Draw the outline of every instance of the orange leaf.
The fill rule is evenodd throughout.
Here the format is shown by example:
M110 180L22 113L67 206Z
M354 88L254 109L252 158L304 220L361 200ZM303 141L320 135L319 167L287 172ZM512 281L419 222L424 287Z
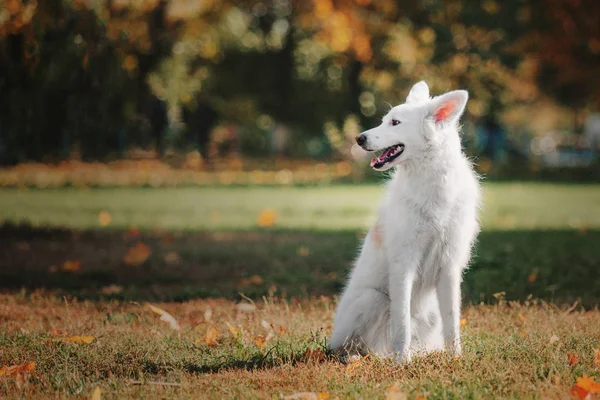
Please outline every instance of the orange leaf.
M570 391L570 394L574 397L578 398L579 399L585 399L588 397L589 393L588 391L582 388L577 385L573 385Z
M25 363L20 365L4 366L0 369L0 376L8 376L17 375L34 371L36 367L36 362Z
M107 211L101 211L98 216L98 221L100 226L103 227L110 225L112 218L111 219L111 214Z
M150 256L152 252L150 248L146 245L140 242L139 241L136 245L128 250L123 259L124 262L128 265L135 266L143 264Z
M205 338L205 343L209 346L216 346L220 341L220 333L219 329L213 326L207 330Z
M265 337L261 335L259 335L253 338L253 342L257 345L257 347L261 348L261 349L265 347L266 343Z
M588 392L594 394L600 393L600 383L596 383L592 377L588 377L587 375L583 375L583 377L577 378L577 381L576 386L587 391Z
M460 320L460 328L464 328L466 326L467 322L468 321L464 318Z
M528 283L533 283L537 280L538 274L538 269L536 268L530 273L527 279Z
M92 343L95 339L95 337L91 336L73 336L68 339L69 342L79 344L88 344Z
M573 366L578 361L578 357L575 355L569 352L567 353L569 366Z
M62 271L69 272L77 272L81 270L82 269L82 265L80 261L76 260L72 261L66 261L62 264L60 268Z
M277 217L277 215L276 211L272 210L263 210L258 214L257 221L258 226L263 227L270 227L275 225Z

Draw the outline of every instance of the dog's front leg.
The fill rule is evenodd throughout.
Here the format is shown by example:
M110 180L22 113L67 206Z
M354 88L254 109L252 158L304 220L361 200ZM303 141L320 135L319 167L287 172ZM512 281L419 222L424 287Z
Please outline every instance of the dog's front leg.
M391 343L394 354L394 358L399 362L404 361L408 362L411 358L410 350L411 332L411 309L410 304L413 285L414 281L412 272L405 269L403 265L393 265L390 271L389 283L390 305L390 315Z
M443 328L443 332L446 348L454 354L461 355L460 326L460 307L461 301L460 290L461 278L460 271L455 271L445 267L441 272L436 287Z

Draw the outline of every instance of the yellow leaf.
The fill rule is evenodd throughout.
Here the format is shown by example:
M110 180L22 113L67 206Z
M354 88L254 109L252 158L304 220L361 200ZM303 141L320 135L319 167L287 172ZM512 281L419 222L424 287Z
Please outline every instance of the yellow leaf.
M467 322L468 321L464 318L460 320L460 328L464 328L466 326Z
M69 342L79 344L88 344L92 343L95 339L95 337L91 336L73 336L68 339Z
M111 224L111 220L112 220L110 213L107 211L101 211L98 216L98 220L99 224L101 227L105 227Z
M96 386L91 395L90 400L101 400L102 396L101 395L101 390L99 386Z
M120 286L113 284L106 286L101 289L100 292L105 295L112 295L121 293L123 290L124 289Z
M207 330L205 338L205 343L209 346L216 346L220 341L220 333L219 329L213 326Z
M263 210L258 214L257 221L258 226L263 227L270 227L275 225L277 217L277 215L276 211L272 210Z
M407 395L401 390L401 386L400 382L395 382L394 384L389 387L387 392L386 399L387 400L407 400Z
M240 330L232 325L228 322L226 322L228 329L232 336L237 337L238 333Z
M151 253L151 249L146 245L140 242L138 242L135 246L129 249L124 256L123 260L127 265L136 266L142 264L150 257Z
M180 256L177 252L173 251L166 253L163 260L168 264L176 264L181 261L181 257Z
M305 246L302 246L298 248L297 253L299 255L305 257L309 255L310 254L310 250L309 248Z
M148 303L147 305L150 309L152 311L157 314L161 316L160 320L164 322L168 323L171 329L176 330L180 330L180 327L177 321L171 314L164 310L160 308Z

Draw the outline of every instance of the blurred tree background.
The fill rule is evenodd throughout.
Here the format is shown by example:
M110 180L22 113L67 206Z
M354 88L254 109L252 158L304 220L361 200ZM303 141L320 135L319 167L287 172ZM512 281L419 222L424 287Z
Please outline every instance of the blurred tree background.
M0 0L0 164L11 165L27 162L55 163L66 160L103 161L138 157L168 159L183 154L183 164L194 169L247 168L242 160L260 159L263 166L269 158L351 161L351 138L363 128L374 126L390 105L401 103L413 82L425 79L435 94L457 88L469 89L471 97L464 123L465 145L469 154L479 156L479 169L502 176L520 176L554 168L579 177L599 177L597 153L600 143L598 108L600 104L600 3L590 0L450 1L348 0L37 0ZM342 172L356 169L342 165Z

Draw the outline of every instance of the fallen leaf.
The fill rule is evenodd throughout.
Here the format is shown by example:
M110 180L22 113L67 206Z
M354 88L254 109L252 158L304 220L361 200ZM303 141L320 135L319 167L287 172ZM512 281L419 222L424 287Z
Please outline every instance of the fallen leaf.
M173 241L173 236L169 235L166 235L162 236L161 240L163 244L171 244Z
M121 293L124 290L121 286L113 284L101 288L101 291L100 289L101 294L108 295L112 295Z
M330 397L328 393L324 392L299 392L291 395L285 396L284 395L283 399L294 400L328 400Z
M423 396L418 396L413 399L415 400L425 400L427 399Z
M269 330L267 331L273 330L273 325L267 321L263 319L262 321L261 319L261 324L264 329Z
M524 315L522 314L518 314L518 317L521 322L524 322L526 319Z
M36 362L28 362L30 363L19 364L21 365L3 366L0 370L0 376L10 376L22 374L31 372L35 370L36 366Z
M174 330L180 330L180 327L176 319L170 314L166 311L160 308L148 303L147 305L150 309L152 311L157 314L161 316L160 320L165 322L169 324L170 328Z
M600 383L596 383L593 378L583 375L583 377L577 378L576 383L570 390L571 395L580 399L588 399L590 394L596 394L600 393Z
M71 336L68 340L69 342L77 344L89 344L95 341L95 337L91 336Z
M550 344L553 344L559 340L559 337L556 335L552 335L550 339Z
M569 352L567 353L569 366L572 366L577 363L578 359L579 358L575 355Z
M255 305L251 303L238 303L236 306L237 311L240 312L252 312L256 310L256 305Z
M600 393L600 383L595 382L593 378L586 375L583 375L583 377L577 378L577 382L576 385L586 390L590 393L592 394L596 394Z
M464 318L460 320L460 328L464 328L466 326L467 322L468 321Z
M265 282L264 281L262 277L258 275L252 275L251 277L245 278L240 279L237 283L237 286L261 285Z
M400 382L395 382L395 383L391 385L388 389L386 397L386 400L407 400L407 395L401 390L401 386Z
M61 265L60 269L61 271L70 272L77 272L81 270L82 269L82 265L80 261L76 260L72 261L66 261Z
M258 214L257 221L258 226L263 227L270 227L275 225L277 217L277 215L276 211L272 210L263 210Z
M232 325L228 322L226 322L228 329L232 336L236 337L239 335L237 334L241 332L241 327L239 328L237 328Z
M305 246L302 246L298 248L297 253L300 256L305 257L309 255L310 254L310 250L309 248Z
M164 261L168 264L175 264L180 262L181 261L181 257L180 256L177 252L173 251L169 251L171 252L166 253L164 257Z
M151 253L151 249L146 245L140 242L138 242L134 247L129 248L124 256L123 260L127 265L134 266L141 265L150 257Z
M212 310L213 309L209 308L205 311L204 315L204 319L207 323L208 322L211 320L212 316Z
M307 348L303 357L304 361L313 361L320 362L324 360L326 356L325 355L321 349L319 348L312 350L309 348Z
M529 274L527 279L528 283L533 283L537 280L538 276L538 269L536 268Z
M285 327L281 326L279 328L279 334L281 335L285 335L288 331Z
M205 343L209 346L216 346L220 341L220 334L221 336L219 329L213 326L212 326L208 328L208 329L205 336Z
M102 396L101 395L101 390L99 386L96 386L91 395L90 400L101 400Z
M253 343L254 341L255 345L261 349L263 349L266 345L274 336L273 332L269 332L266 336L260 335L257 336L253 338Z
M98 220L99 224L101 227L105 227L111 224L111 219L112 221L111 214L107 211L101 211L98 216Z

